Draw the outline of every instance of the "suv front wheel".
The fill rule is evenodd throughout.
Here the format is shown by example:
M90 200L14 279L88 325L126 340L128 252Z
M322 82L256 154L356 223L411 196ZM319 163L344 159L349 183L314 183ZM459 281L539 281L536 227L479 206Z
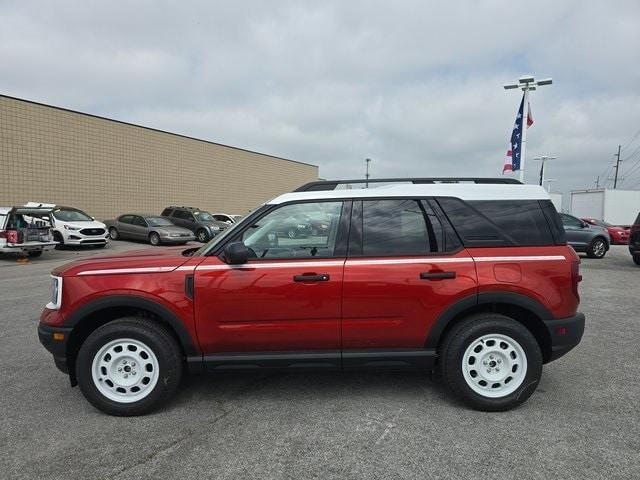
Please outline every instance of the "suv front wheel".
M459 398L476 409L486 411L504 411L515 407L527 400L535 390L541 377L542 369L542 354L535 338L526 327L511 318L498 314L488 313L471 316L454 327L447 335L440 350L439 361L440 372L448 388Z
M174 394L180 382L183 368L180 349L173 338L166 330L146 318L126 317L114 321L100 327L90 334L81 347L76 360L76 374L78 383L83 394L96 408L111 415L128 416L142 415L155 409Z

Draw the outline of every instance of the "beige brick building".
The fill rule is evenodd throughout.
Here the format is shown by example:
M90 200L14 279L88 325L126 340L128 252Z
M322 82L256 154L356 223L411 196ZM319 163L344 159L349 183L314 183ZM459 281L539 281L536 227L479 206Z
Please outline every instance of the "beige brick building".
M270 198L318 178L317 166L86 114L0 95L0 206L21 205L28 201L52 203L80 208L99 219L108 219L125 212L160 213L164 207L172 204L193 206L214 212L245 214Z

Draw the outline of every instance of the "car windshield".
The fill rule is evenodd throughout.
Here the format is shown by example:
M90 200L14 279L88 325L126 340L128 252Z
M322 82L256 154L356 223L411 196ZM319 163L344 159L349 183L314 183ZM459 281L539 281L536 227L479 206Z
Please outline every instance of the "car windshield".
M197 222L198 221L204 221L208 222L210 221L214 221L213 217L210 213L202 211L197 211L193 212L193 214Z
M174 224L170 221L164 218L160 217L146 217L145 220L147 221L148 225L153 227L162 226L170 226Z
M52 212L55 219L66 222L72 222L93 221L93 218L88 215L84 212L80 210L74 209L62 209L58 208L53 210Z

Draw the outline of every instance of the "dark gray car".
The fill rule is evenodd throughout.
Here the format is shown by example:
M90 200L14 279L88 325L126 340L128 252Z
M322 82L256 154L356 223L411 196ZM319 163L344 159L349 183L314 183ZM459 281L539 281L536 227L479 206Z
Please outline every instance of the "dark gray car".
M610 237L606 229L596 225L592 225L574 216L563 213L560 214L565 232L567 243L573 247L578 252L585 252L589 258L600 258L604 257L610 246Z
M188 229L195 234L197 239L201 242L206 242L227 228L229 224L216 220L209 212L193 207L170 206L163 210L162 215L177 225Z
M147 241L153 245L166 244L183 244L196 239L190 230L177 226L167 219L156 215L134 214L124 214L113 220L105 221L111 240L127 239Z

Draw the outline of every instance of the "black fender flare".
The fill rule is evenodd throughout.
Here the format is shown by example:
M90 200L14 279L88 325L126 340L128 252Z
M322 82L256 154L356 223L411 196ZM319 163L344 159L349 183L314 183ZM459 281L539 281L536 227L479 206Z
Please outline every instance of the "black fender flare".
M543 305L538 301L526 295L513 292L482 292L482 293L471 295L463 298L448 308L439 316L430 329L425 346L427 348L436 349L440 343L441 337L447 326L454 318L463 312L477 306L499 303L518 306L531 312L543 321L550 320L554 318L551 312Z
M131 294L118 294L105 296L89 302L75 310L64 322L64 327L74 327L91 315L102 310L113 308L135 308L148 311L156 316L170 328L177 336L184 350L186 356L197 356L201 354L196 347L189 333L181 320L172 312L168 308L153 300Z

